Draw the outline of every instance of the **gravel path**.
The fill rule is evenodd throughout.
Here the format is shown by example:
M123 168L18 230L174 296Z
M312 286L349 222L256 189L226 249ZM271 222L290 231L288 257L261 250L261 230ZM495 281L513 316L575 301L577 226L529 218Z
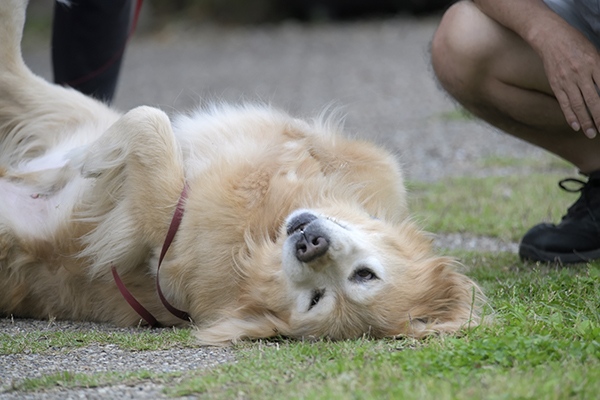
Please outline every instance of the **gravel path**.
M528 169L483 169L480 161L493 155L542 159L547 156L542 151L471 120L449 117L456 114L454 106L438 88L431 74L428 59L428 46L440 17L415 18L399 17L391 20L337 24L302 25L290 23L267 27L226 29L207 27L192 31L170 29L151 36L137 37L129 45L115 106L125 110L140 104L155 105L171 113L192 108L203 101L221 99L232 101L259 99L269 101L299 116L317 115L326 106L340 107L350 134L376 141L398 154L405 167L407 177L412 180L433 181L459 175L528 174ZM192 370L206 368L235 359L231 351L208 348L134 352L98 345L64 351L0 356L0 387L28 377L60 371L85 372L150 370L155 371ZM32 398L161 398L162 385L149 382L140 385L64 391L57 389L47 393L30 394L0 393L0 399ZM0 332L11 335L32 330L82 330L125 331L108 325L20 320L1 320ZM473 248L495 251L516 251L516 243L499 243L496 239L455 234L439 236L435 244L445 248ZM23 55L34 72L50 78L48 49L39 45L28 48Z
M134 351L124 350L113 344L94 344L83 347L51 350L41 353L24 353L5 355L0 355L0 388L8 389L13 382L17 383L25 378L34 378L66 371L75 374L79 373L92 374L112 372L133 372L143 370L162 373L182 372L210 368L225 362L235 361L235 355L231 349L208 347L193 348L187 347L179 347L155 351ZM0 392L0 399L14 399L29 398L33 399L98 398L161 398L163 386L152 382L137 383L134 385L120 385L111 387L70 390L57 389L50 392L25 395L21 393ZM112 325L82 322L57 321L53 322L23 319L7 319L0 319L0 333L12 336L34 331L43 333L62 332L82 332L125 333L148 332L147 328L120 328ZM162 329L155 329L150 332L159 334Z

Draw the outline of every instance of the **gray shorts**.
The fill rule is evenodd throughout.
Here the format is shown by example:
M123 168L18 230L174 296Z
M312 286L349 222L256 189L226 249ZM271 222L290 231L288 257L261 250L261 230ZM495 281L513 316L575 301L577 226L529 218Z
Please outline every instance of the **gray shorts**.
M597 0L543 0L547 5L570 24L581 32L600 50L600 2Z

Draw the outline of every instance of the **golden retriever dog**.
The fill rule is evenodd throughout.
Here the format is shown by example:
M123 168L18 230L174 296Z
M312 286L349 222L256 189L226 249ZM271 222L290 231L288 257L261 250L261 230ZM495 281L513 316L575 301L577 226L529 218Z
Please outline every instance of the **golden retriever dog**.
M480 323L479 290L474 282L455 270L453 260L432 254L431 239L417 228L408 215L402 175L394 156L369 143L342 138L339 125L321 117L307 122L265 105L214 105L171 118L156 108L140 107L123 114L74 90L53 85L34 75L21 60L20 45L26 0L1 0L0 5L0 314L18 317L98 321L137 326L144 315L126 300L128 293L163 326L194 324L201 343L222 346L239 340L273 337L346 339L367 336L377 338L404 335L420 338L429 334L451 332ZM160 267L159 256L168 235L173 239ZM186 311L183 317L171 314L168 307Z

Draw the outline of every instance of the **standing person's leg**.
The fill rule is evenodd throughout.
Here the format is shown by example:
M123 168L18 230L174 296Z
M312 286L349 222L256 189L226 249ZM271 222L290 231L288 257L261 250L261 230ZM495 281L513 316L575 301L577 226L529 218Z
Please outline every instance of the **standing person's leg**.
M72 2L68 5L56 2L55 6L52 41L52 58L55 82L59 84L70 86L86 94L107 102L111 102L114 96L120 68L130 26L132 8L130 0L78 0Z
M514 136L539 146L569 161L591 177L583 189L581 197L559 225L542 224L531 229L524 237L519 251L523 257L544 261L576 262L590 258L600 258L600 139L591 140L579 132L574 132L567 123L549 84L540 58L520 37L484 14L471 1L462 1L451 7L444 16L432 42L432 61L435 72L442 86L469 111L491 124Z

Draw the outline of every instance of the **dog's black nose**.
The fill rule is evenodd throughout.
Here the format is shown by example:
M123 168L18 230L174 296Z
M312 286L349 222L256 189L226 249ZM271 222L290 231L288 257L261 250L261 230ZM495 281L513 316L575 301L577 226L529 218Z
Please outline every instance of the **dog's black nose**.
M294 232L300 231L310 223L318 219L318 217L313 214L309 212L304 212L295 216L289 223L287 227L287 234L291 236Z
M302 262L310 262L324 255L328 251L330 243L326 237L317 233L304 232L304 234L300 235L296 243L296 258Z

